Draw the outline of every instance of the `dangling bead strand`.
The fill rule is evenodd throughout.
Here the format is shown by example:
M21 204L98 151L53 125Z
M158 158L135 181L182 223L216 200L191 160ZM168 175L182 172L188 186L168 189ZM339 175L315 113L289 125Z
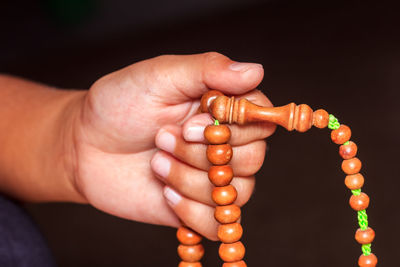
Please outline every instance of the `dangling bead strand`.
M198 234L188 228L184 226L180 226L177 231L177 240L181 243L178 247L178 254L182 260L178 267L202 267L200 261L204 254L204 249L201 243L202 237Z
M332 130L331 134L331 138L334 143L341 145L339 148L339 155L343 158L342 167L343 172L347 175L345 179L345 186L351 190L352 194L349 201L350 206L356 211L357 211L359 227L355 234L355 238L358 243L361 244L362 254L359 258L358 263L360 267L375 267L378 261L376 256L371 251L371 244L375 237L375 233L373 229L368 226L368 218L366 210L369 205L370 200L367 194L361 192L361 189L364 184L364 179L363 175L359 173L361 169L362 165L361 161L356 157L357 151L357 146L354 142L350 141L351 135L351 131L349 127L345 125L341 125L333 115L329 115L329 119L328 128Z
M202 96L200 111L209 113L220 122L229 123L235 123L241 125L253 122L270 122L280 125L290 131L294 130L305 132L313 126L320 128L328 128L332 130L331 135L332 141L339 145L339 154L343 158L342 169L346 175L345 184L352 192L349 204L357 213L359 228L355 234L355 239L361 244L362 254L359 258L358 263L360 267L373 267L377 265L377 258L371 251L371 244L375 236L374 230L368 226L368 217L366 211L370 201L368 195L360 191L364 183L364 177L360 172L362 165L361 161L356 157L357 151L357 145L351 141L351 131L348 126L340 124L336 118L322 109L314 111L308 106L304 104L298 105L294 103L279 107L264 107L256 105L245 99L237 99L225 96L219 91L211 90ZM243 245L239 240L242 234L242 228L237 222L241 215L240 208L234 204L237 193L235 189L229 185L233 177L232 167L226 165L232 157L232 150L227 143L230 136L229 128L220 127L217 120L215 126L208 126L205 131L205 136L210 144L207 150L207 156L210 162L215 165L209 169L209 179L216 187L222 187L213 191L212 199L218 204L215 210L215 219L222 224L217 234L222 242L219 252L221 257L225 262L223 267L234 267L247 266L242 259L245 252Z
M247 266L243 259L245 252L244 245L240 242L243 232L242 226L237 222L241 215L241 210L237 205L233 204L237 197L237 192L234 186L230 184L233 177L233 173L232 169L228 164L232 157L232 149L228 142L231 136L230 127L220 124L217 119L214 125L210 125L205 128L204 133L205 138L210 144L207 149L207 159L214 165L210 167L208 174L210 180L215 187L212 192L212 199L217 205L215 212L215 218L220 224L218 231L218 239L222 242L219 249L220 258L224 261L223 267L242 267Z

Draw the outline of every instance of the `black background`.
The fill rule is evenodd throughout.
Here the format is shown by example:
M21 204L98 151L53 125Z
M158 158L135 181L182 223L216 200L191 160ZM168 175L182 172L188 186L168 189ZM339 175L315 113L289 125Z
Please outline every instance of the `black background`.
M12 1L1 4L0 71L28 78L63 88L89 88L94 81L103 75L140 60L163 54L187 54L210 51L218 51L236 60L263 63L266 75L260 87L276 106L291 102L306 103L315 109L324 108L338 117L341 122L351 126L354 140L359 146L359 157L364 163L362 171L367 181L363 190L371 196L371 203L368 212L371 226L378 233L372 251L378 256L381 266L398 266L399 231L399 168L398 155L400 126L398 98L400 94L399 12L395 5L383 2L347 1L343 3L329 1L331 4L307 1L197 1L55 1ZM351 193L344 186L337 146L330 142L329 131L313 129L304 134L287 132L280 128L268 141L269 149L265 163L258 176L255 194L243 210L244 242L247 248L246 259L248 266L355 266L361 251L353 236L357 226L356 215L347 204ZM51 203L26 205L47 239L60 267L75 266L177 266L175 229L132 222L110 216L88 206L69 204ZM204 266L218 266L217 243L205 242Z

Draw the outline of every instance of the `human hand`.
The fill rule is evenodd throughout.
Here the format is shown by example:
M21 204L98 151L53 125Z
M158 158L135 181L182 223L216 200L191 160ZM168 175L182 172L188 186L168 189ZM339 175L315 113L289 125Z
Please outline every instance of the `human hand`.
M212 185L206 176L209 165L205 155L206 147L202 132L205 126L213 122L209 114L196 114L199 104L199 98L210 88L241 97L245 97L261 106L271 106L269 100L260 92L254 89L262 81L263 73L262 65L246 63L237 63L218 53L206 53L197 55L181 56L162 56L140 62L105 76L95 82L82 102L81 110L74 124L71 172L73 183L86 201L98 209L123 218L149 223L177 227L181 225L181 221L191 228L210 239L216 240L217 223L213 216L214 204L211 198ZM254 175L262 165L266 147L264 139L273 133L275 126L266 122L243 126L231 125L232 136L233 158L231 162L235 175L232 183L238 191L237 204L241 206L249 200L255 184Z

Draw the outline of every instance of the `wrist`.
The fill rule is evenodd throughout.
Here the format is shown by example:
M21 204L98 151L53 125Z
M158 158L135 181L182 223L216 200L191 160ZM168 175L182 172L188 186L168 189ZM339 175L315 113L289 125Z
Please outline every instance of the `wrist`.
M73 177L72 168L69 167L74 157L70 147L74 145L73 134L74 122L79 115L86 92L78 91L56 90L45 85L10 76L0 75L0 142L2 149L0 155L0 191L11 196L24 201L38 202L51 201L62 201L85 202L85 200L75 187Z
M59 159L60 162L54 163L61 167L60 178L63 184L64 192L62 201L67 201L79 203L87 203L86 199L82 193L77 182L79 173L78 172L79 163L77 137L77 133L81 126L81 120L83 108L86 99L87 91L69 91L68 99L61 113L59 126L60 130L59 143L60 144L55 151L55 159Z

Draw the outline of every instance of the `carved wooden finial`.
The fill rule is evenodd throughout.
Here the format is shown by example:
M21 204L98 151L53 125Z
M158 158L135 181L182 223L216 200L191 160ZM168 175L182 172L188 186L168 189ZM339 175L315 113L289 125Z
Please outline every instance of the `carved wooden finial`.
M291 131L295 129L300 132L304 132L311 128L313 124L313 110L306 104L297 105L294 103L279 107L263 107L252 103L246 99L242 99L238 100L233 97L228 97L223 95L217 91L210 91L202 97L201 107L203 112L209 112L216 119L223 123L235 123L242 125L251 122L257 122L262 121L271 122L282 126L288 130Z

